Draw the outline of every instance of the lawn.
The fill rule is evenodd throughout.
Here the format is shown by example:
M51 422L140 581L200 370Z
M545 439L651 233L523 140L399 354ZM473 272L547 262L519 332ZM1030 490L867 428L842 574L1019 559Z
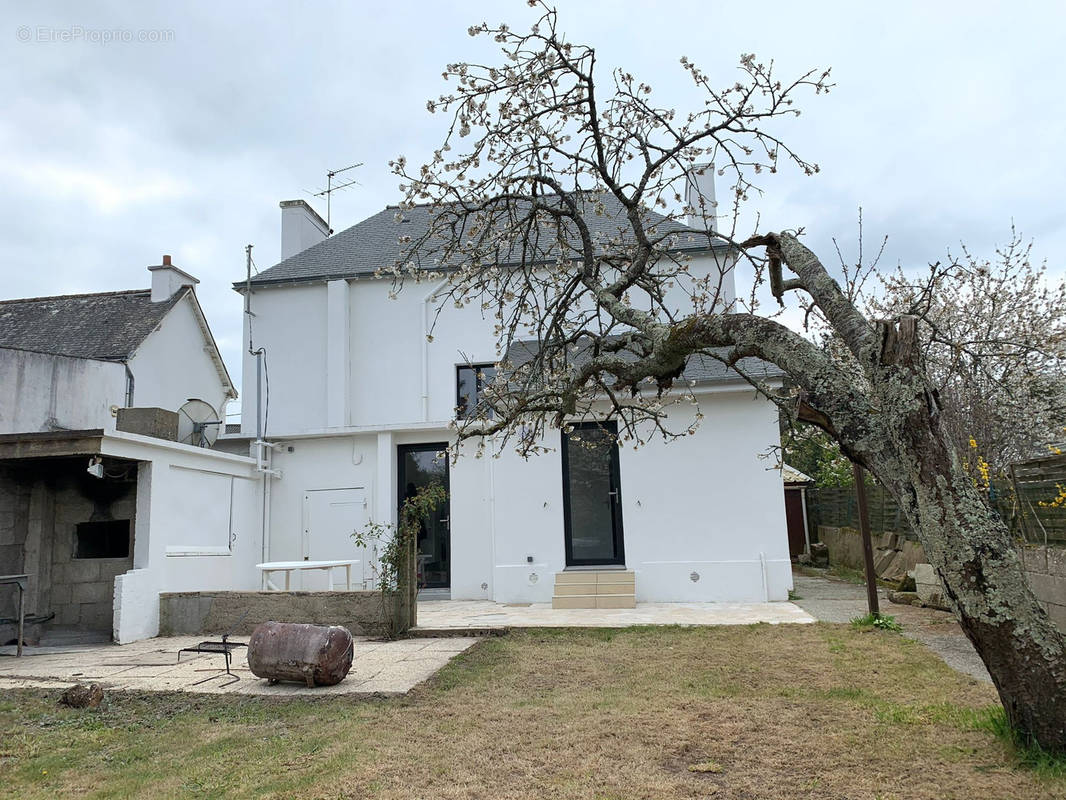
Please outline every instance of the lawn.
M182 695L111 695L100 711L58 709L55 692L17 692L0 696L0 785L11 797L89 797L616 798L712 797L731 798L1066 798L1066 779L1020 766L1012 748L988 730L995 719L993 688L953 672L920 645L892 632L821 624L721 628L531 631L485 640L406 698L293 701Z

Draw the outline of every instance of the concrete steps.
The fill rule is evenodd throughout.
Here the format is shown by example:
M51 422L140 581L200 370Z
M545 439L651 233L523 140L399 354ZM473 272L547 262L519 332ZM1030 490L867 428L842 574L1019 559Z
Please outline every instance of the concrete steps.
M635 608L635 575L632 571L622 570L575 570L556 573L552 605L553 609L584 609Z

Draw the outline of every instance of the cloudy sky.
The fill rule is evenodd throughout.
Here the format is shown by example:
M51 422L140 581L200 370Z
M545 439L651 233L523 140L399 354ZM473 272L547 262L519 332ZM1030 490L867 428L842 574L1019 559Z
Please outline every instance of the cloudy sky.
M339 230L399 199L386 162L400 153L419 161L439 141L443 119L425 112L425 101L443 90L440 72L449 61L493 58L490 43L468 38L467 26L483 20L527 27L536 15L522 0L409 0L405 3L146 3L3 2L0 86L6 107L0 125L0 297L20 297L145 287L163 252L201 280L199 295L235 380L240 381L241 300L229 285L244 274L244 246L251 242L260 269L278 261L281 199L304 198L326 211L309 193L325 185L326 171L362 161L355 185L333 200L333 227ZM889 235L886 261L919 267L962 241L981 255L1008 239L1012 219L1054 271L1061 273L1066 237L1062 143L1066 138L1061 51L1066 7L1057 2L772 2L559 0L562 26L571 40L596 45L600 66L621 65L654 86L659 102L684 108L695 99L677 62L683 54L728 85L743 52L774 60L783 75L831 65L836 90L805 105L803 115L785 130L790 144L823 168L815 178L779 175L760 205L765 228L806 228L811 245L829 259L834 236L851 252L857 208L863 206L867 238Z

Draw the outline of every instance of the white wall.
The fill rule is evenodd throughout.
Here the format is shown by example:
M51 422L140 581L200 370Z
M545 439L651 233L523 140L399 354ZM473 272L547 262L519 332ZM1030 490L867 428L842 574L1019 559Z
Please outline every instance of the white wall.
M637 601L757 601L786 599L791 584L781 480L770 459L758 458L778 441L777 412L766 400L754 399L751 390L704 393L700 406L707 418L696 434L666 443L657 439L638 449L622 448L619 453L626 567L636 572ZM523 460L511 451L503 451L498 459L461 459L452 472L453 599L484 597L481 583L489 581L493 598L500 602L549 602L555 573L565 568L562 478L558 432L552 432L546 442L557 451ZM680 427L689 412L681 406L670 411L675 427ZM485 522L487 504L493 520ZM486 542L488 525L493 541Z
M0 433L21 433L65 429L114 429L115 419L110 412L111 405L124 406L126 378L122 364L0 348Z
M254 290L252 297L253 347L266 347L270 384L269 433L280 436L339 427L381 425L401 427L429 422L445 423L454 417L457 366L466 363L488 363L498 360L493 319L474 302L459 309L446 304L437 315L439 299L433 295L440 283L408 283L395 299L389 297L391 280L367 278ZM242 435L255 434L256 358L246 352L243 362ZM693 258L689 269L692 277L723 272L722 291L729 303L734 297L732 261L717 262L714 256ZM667 302L675 313L691 313L691 277L683 275L667 293ZM432 327L432 342L425 338Z
M156 407L175 411L189 399L194 398L206 401L221 415L224 410L226 391L213 360L205 348L206 343L198 322L191 297L187 296L172 308L160 324L142 343L129 361L129 367L134 376L134 407Z
M758 457L778 443L777 410L750 390L737 384L699 394L705 421L696 434L666 443L657 439L637 450L621 449L620 462L626 567L635 571L639 601L744 601L785 600L791 585L782 486L772 460ZM557 451L523 460L509 448L493 457L474 458L472 444L450 471L452 599L493 599L499 602L549 602L556 573L565 568L562 479L558 432L552 432L547 441ZM447 440L447 429L427 429L285 440L273 464L283 472L271 487L271 561L302 558L303 497L307 491L362 487L370 519L394 521L396 445ZM692 410L682 406L671 408L672 426L681 429Z
M259 478L252 459L117 431L104 437L100 453L139 461L136 511L134 523L134 569L115 579L114 637L121 643L157 635L159 592L218 590L251 590L259 587L259 572L255 569L262 547L262 529L259 511Z
M785 600L792 585L785 523L782 481L774 458L759 458L779 442L777 409L748 389L702 395L699 406L706 417L696 434L664 443L660 439L638 450L621 449L620 460L626 564L637 573L637 599L668 601L748 601ZM680 407L671 413L671 418L686 416Z
M272 466L282 472L282 478L273 481L271 488L271 533L269 557L272 562L303 559L304 495L308 492L360 488L366 491L368 518L375 519L389 508L379 509L375 497L376 479L376 436L339 436L334 438L281 441L281 447L274 453ZM359 558L353 541L351 558Z
M325 283L254 291L251 302L253 346L266 348L266 361L269 378L269 403L268 436L326 428L326 323L327 291ZM256 358L244 348L241 413L242 435L255 436L256 430ZM244 315L244 342L248 341L249 317ZM264 406L267 393L264 389Z

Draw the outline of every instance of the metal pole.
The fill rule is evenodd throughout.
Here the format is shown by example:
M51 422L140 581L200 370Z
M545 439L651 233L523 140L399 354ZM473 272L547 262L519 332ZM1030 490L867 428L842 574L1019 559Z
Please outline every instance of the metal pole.
M24 598L25 592L23 584L20 580L17 585L19 590L18 622L17 635L17 657L21 657L23 653L24 625Z
M859 464L852 461L852 465L859 516L860 532L863 546L865 573L867 589L869 613L875 618L880 616L877 589L877 578L874 568L873 552L870 528L869 514L863 469Z

